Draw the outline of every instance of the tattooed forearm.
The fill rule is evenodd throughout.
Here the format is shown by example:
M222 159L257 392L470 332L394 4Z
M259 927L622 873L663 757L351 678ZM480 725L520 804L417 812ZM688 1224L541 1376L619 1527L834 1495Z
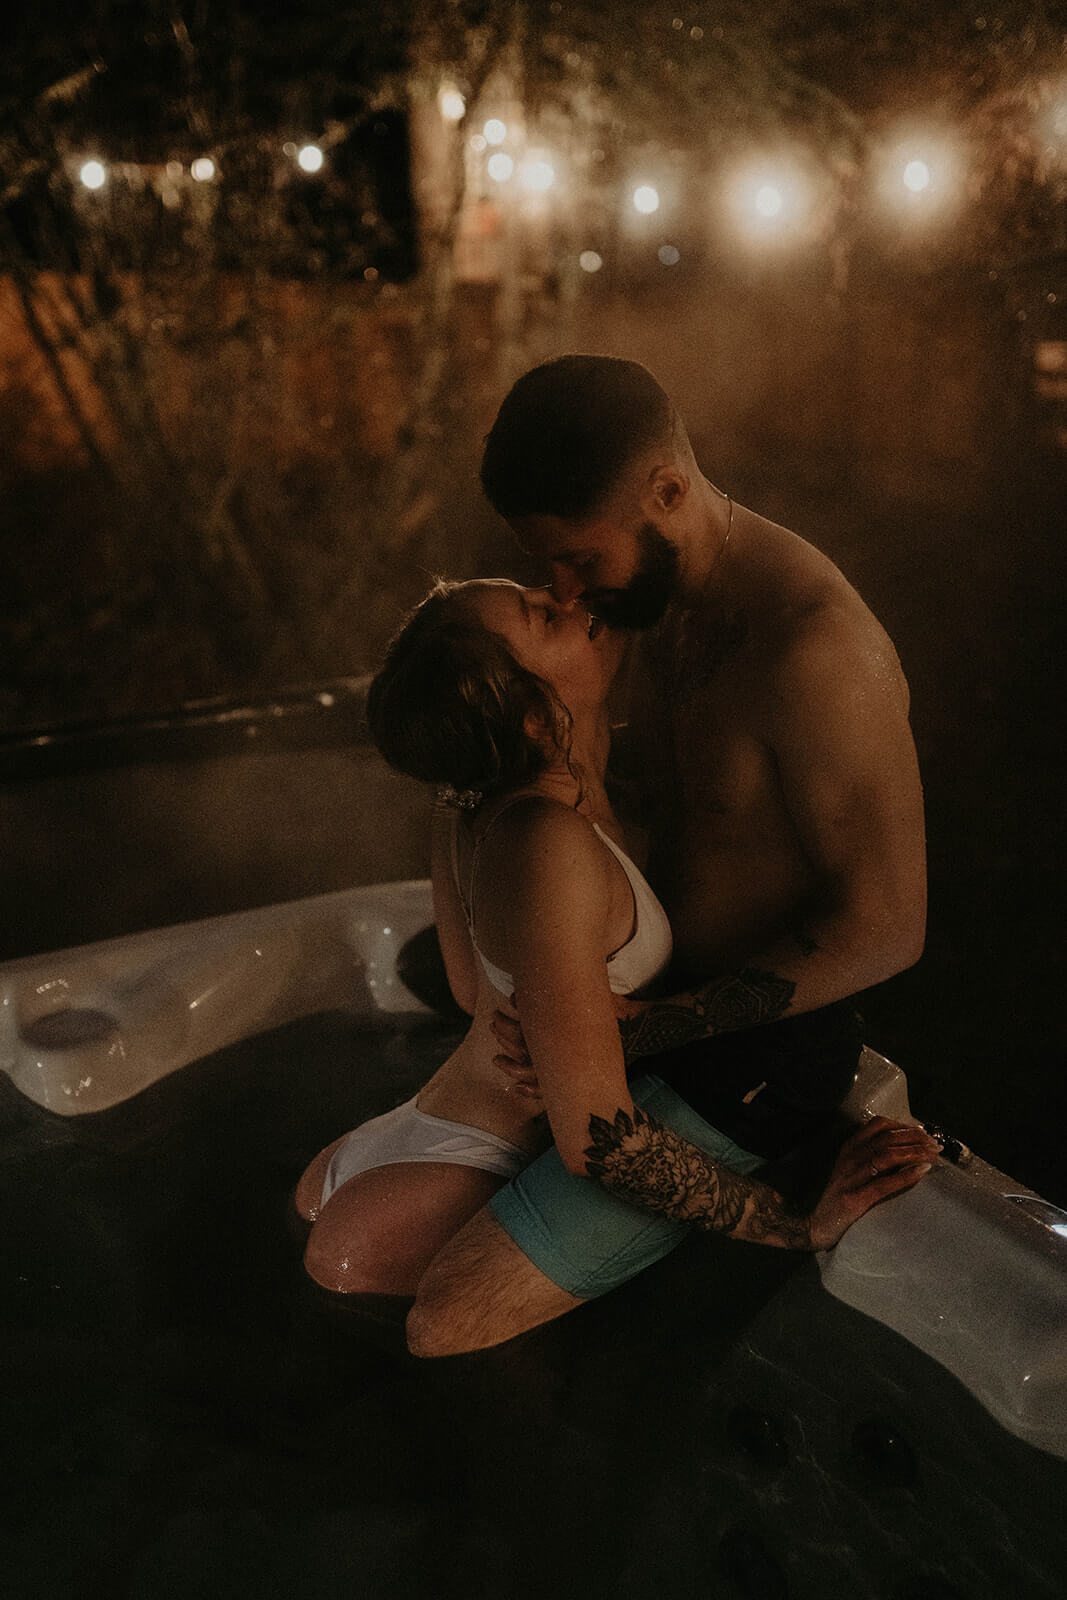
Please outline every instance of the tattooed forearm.
M612 1122L594 1115L590 1119L590 1146L585 1150L587 1174L596 1182L635 1204L702 1228L784 1248L811 1249L807 1219L790 1213L781 1197L766 1185L713 1164L700 1150L636 1107L632 1118L620 1108Z
M696 1040L776 1020L786 1013L796 988L795 982L751 967L731 977L714 979L682 1000L677 997L651 1002L638 1016L620 1019L619 1025L626 1061L680 1047Z

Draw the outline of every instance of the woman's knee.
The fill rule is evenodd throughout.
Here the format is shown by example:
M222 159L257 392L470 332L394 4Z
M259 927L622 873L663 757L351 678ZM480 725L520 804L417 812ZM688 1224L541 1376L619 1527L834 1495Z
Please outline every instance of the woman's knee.
M415 1293L421 1268L404 1259L399 1259L396 1252L376 1249L374 1240L365 1238L356 1239L347 1231L323 1225L323 1218L313 1226L305 1247L303 1259L305 1271L321 1288L343 1294L384 1294L410 1296Z

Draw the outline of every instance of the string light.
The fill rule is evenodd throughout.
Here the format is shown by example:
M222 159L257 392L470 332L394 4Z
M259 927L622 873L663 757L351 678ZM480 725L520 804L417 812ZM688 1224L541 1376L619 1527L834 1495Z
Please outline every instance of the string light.
M879 168L875 174L878 190L885 205L914 221L924 221L946 212L958 194L959 157L950 140L929 135L918 134L906 137L883 152Z
M544 192L551 188L555 181L555 171L551 163L543 156L537 155L525 162L520 169L520 180L525 188L533 192Z
M753 206L758 215L769 220L780 215L784 208L784 199L781 189L775 184L768 183L759 185L753 197Z
M727 183L727 202L740 235L750 243L783 243L802 228L810 214L812 203L812 186L798 165L786 160L774 164L756 163L735 171Z
M199 182L208 182L216 175L216 167L214 161L208 157L201 157L196 159L191 163L190 172L193 179Z

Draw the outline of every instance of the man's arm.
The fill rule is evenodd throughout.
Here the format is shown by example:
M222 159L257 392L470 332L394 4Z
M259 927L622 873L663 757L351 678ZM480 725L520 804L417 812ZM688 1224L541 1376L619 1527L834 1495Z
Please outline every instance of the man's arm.
M622 1003L620 1026L628 1059L822 1007L887 979L919 959L924 938L926 903L925 838L921 781L907 714L907 690L892 646L873 619L830 606L805 624L770 674L763 723L787 810L817 887L803 911L777 939L752 954L741 969L659 1001Z
M921 1130L899 1127L877 1118L862 1128L843 1146L824 1194L812 1214L798 1217L769 1186L703 1163L703 1170L693 1164L691 1148L669 1135L650 1167L648 1160L647 1118L635 1129L633 1117L590 1127L589 1161L601 1183L647 1207L651 1185L661 1200L673 1195L674 1214L703 1227L768 1244L811 1250L829 1248L859 1216L878 1202L919 1182L937 1156L936 1147ZM481 1211L441 1251L423 1277L407 1325L409 1348L419 1357L448 1356L492 1347L577 1308L583 1302L547 1278L486 1210Z
M874 1118L844 1142L824 1193L812 1213L798 1213L782 1195L763 1182L712 1163L697 1148L636 1107L632 1116L620 1110L612 1122L596 1117L590 1119L591 1144L586 1152L588 1176L631 1202L703 1229L766 1245L803 1250L824 1250L835 1244L850 1224L875 1204L916 1184L937 1158L940 1149L922 1127Z

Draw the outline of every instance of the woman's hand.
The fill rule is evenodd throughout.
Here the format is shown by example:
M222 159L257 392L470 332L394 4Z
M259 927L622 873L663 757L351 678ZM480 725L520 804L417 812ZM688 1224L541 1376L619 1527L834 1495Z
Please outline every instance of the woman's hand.
M830 1250L858 1218L879 1203L914 1186L928 1173L940 1154L940 1147L921 1126L894 1122L876 1116L851 1135L841 1147L826 1189L808 1219L813 1251Z

